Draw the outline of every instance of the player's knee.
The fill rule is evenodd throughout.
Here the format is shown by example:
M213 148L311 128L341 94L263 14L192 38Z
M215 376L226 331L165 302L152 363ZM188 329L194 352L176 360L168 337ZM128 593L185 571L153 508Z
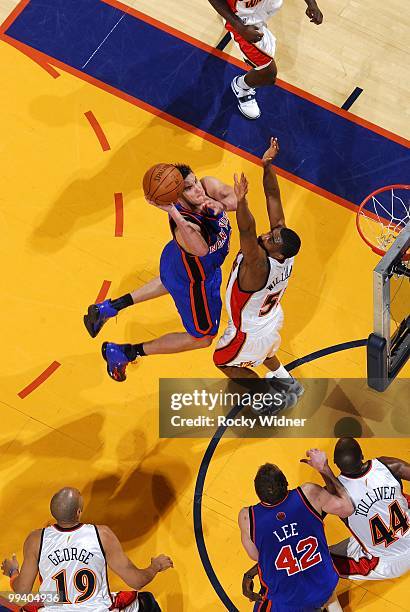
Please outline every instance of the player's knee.
M208 347L212 344L213 340L213 337L208 336L204 336L203 338L197 339L194 340L194 347L199 348L204 348Z

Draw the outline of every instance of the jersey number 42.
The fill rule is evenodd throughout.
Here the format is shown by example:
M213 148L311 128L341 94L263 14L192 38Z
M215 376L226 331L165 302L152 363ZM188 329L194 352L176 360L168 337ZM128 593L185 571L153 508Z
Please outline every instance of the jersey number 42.
M300 540L295 547L296 553L303 553L300 557L296 557L290 545L286 545L282 547L275 560L275 567L279 570L286 570L288 576L304 571L315 565L320 563L322 560L321 554L318 550L318 542L315 536L310 536L310 537Z

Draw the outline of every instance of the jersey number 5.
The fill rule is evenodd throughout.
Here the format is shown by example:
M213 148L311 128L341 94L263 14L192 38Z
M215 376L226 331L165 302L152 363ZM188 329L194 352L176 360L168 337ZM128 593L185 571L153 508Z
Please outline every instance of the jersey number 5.
M93 571L86 569L81 569L74 574L73 581L75 589L80 593L76 598L74 602L72 602L68 599L66 576L66 570L62 570L51 578L57 582L57 590L59 594L59 603L81 603L86 601L94 594L96 586L96 577Z
M406 533L410 527L408 519L406 515L399 504L396 499L389 507L390 517L390 524L388 527L378 513L369 520L372 537L374 545L384 544L386 548L398 539L395 534L400 531L402 536Z
M286 570L288 576L305 570L321 562L322 558L320 552L316 552L318 547L318 542L316 538L312 536L299 541L296 546L296 553L303 553L300 558L296 558L290 545L284 545L281 549L275 560L275 567L279 570Z
M258 316L261 317L266 315L276 306L279 301L282 292L281 291L276 293L271 293L267 295L260 309Z

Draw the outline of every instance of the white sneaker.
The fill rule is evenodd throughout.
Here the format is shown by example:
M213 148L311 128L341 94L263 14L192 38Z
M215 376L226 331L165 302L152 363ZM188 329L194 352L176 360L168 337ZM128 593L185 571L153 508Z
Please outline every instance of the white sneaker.
M304 392L304 388L302 384L296 379L292 377L287 378L283 378L275 377L272 371L265 374L265 379L270 379L273 384L277 384L280 389L288 393L294 393L298 398L302 396Z
M242 87L238 86L237 81L240 75L238 75L232 80L231 85L232 90L237 98L238 102L238 107L242 114L249 119L256 119L260 117L261 113L255 97L256 93L255 89L251 88L243 89Z

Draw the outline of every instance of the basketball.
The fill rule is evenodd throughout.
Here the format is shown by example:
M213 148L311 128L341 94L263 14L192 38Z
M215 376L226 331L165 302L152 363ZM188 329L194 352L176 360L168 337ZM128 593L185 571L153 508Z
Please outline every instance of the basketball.
M146 198L158 205L166 204L170 204L178 200L184 189L184 180L181 174L177 168L170 164L161 163L150 168L145 174L143 180L143 188Z

